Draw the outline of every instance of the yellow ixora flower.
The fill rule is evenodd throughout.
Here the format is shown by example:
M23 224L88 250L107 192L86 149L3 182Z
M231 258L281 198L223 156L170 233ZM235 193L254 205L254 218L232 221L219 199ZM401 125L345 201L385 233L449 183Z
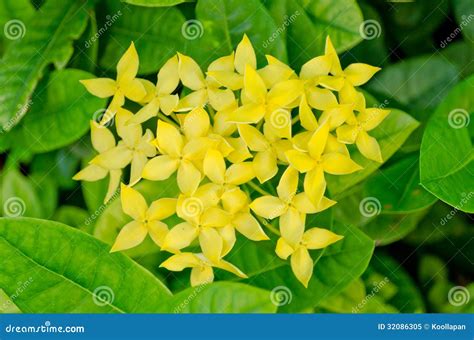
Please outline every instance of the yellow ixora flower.
M151 239L160 247L168 231L168 226L162 221L175 213L177 200L172 198L163 198L153 201L149 208L143 196L139 192L132 188L122 184L121 187L121 198L122 208L125 213L134 220L126 224L121 230L116 239L111 251L112 252L129 249L139 245L143 242L147 235L150 235Z
M156 149L151 143L154 137L152 132L148 129L142 136L142 129L141 125L131 125L127 123L133 115L130 111L123 109L119 109L117 114L116 125L118 134L122 139L115 147L101 153L91 160L90 164L94 164L105 168L114 169L122 169L131 163L131 167L130 184L133 185L139 181L144 167L149 157L153 157L156 153Z
M336 130L338 142L339 141L346 144L351 144L356 143L356 146L363 156L371 160L382 163L383 160L379 144L375 138L370 136L367 132L372 130L376 127L387 117L391 110L376 108L366 108L365 99L361 93L357 94L359 103L358 107L359 113L356 117L354 117L344 125L340 126Z
M329 135L329 125L326 121L318 127L309 140L306 148L307 152L298 150L288 150L286 154L289 164L302 173L306 173L304 181L304 186L305 192L313 203L318 206L323 198L326 187L326 183L324 175L325 172L335 175L349 174L361 169L362 167L349 158L347 155L335 152L324 153Z
M108 202L118 188L119 186L122 173L121 169L108 168L107 165L103 166L95 164L90 164L73 177L74 180L93 181L97 181L104 178L109 174L109 183L106 195L104 199L104 203ZM112 149L116 146L115 139L112 133L105 127L100 125L94 121L90 121L92 147L100 154L104 153Z
M276 252L279 257L285 260L291 255L291 268L298 280L306 287L307 287L312 276L314 264L308 250L322 249L344 238L326 229L318 228L312 228L300 234L298 238L290 241L282 237L277 240Z
M232 273L242 278L248 278L242 271L232 264L222 259L216 262L211 261L202 254L185 253L181 253L172 256L162 263L160 266L172 271L181 271L187 268L192 268L190 280L192 286L197 286L213 282L214 278L213 267L221 269Z
M124 105L125 97L135 102L139 102L146 96L146 90L142 82L138 79L136 77L138 71L139 63L138 54L132 41L130 46L123 56L122 56L117 65L117 76L116 80L108 78L100 78L84 80L80 81L90 93L98 97L103 98L113 97L107 112L103 117L101 123L105 123L113 118L118 109Z

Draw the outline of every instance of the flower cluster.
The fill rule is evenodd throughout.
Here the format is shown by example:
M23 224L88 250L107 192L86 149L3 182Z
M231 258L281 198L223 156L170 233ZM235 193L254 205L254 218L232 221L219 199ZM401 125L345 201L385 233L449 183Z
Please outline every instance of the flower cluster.
M205 74L193 59L179 53L168 60L159 71L156 84L136 77L140 60L132 43L117 65L117 79L100 78L81 81L89 92L101 98L112 98L106 113L100 122L91 121L92 145L98 153L85 168L74 177L78 180L96 181L109 175L109 188L105 201L109 199L120 184L123 170L131 163L129 185L121 184L121 200L123 211L133 219L122 228L111 251L119 251L137 246L149 235L160 249L173 254L161 266L175 272L191 267L191 285L197 285L214 280L213 267L229 271L242 278L247 277L241 270L223 258L234 248L237 232L252 241L270 240L261 225L279 235L275 253L282 259L291 258L291 267L298 280L306 287L311 277L314 263L308 250L321 249L339 240L343 237L316 225L306 228L306 216L326 209L337 203L325 196L326 188L325 174L340 175L349 174L362 169L350 157L347 145L354 144L363 156L377 162L382 161L379 145L369 134L387 115L390 111L377 108L366 108L364 95L355 88L367 82L380 68L356 62L343 69L329 37L326 42L325 54L314 58L304 64L298 74L287 65L271 56L267 56L267 65L258 69L254 50L249 39L245 35L233 54L212 61ZM133 186L141 180L162 181L174 178L181 193L176 197L161 197L149 204ZM125 108L126 98L142 107L135 114ZM164 221L175 214L182 222L169 227ZM141 127L144 122L157 125L156 134ZM120 142L116 142L115 135L107 128L113 119ZM278 218L278 230L267 221ZM199 245L200 253L190 252Z

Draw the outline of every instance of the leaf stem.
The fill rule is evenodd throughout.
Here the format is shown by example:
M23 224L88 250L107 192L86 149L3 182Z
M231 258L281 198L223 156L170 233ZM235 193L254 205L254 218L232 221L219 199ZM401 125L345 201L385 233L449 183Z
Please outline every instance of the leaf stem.
M270 195L271 197L271 194L263 189L255 183L252 181L245 183L247 184L251 187L256 191L263 195Z
M278 236L281 236L280 232L270 223L265 219L255 214L254 214L260 223L260 224L264 226L274 234Z

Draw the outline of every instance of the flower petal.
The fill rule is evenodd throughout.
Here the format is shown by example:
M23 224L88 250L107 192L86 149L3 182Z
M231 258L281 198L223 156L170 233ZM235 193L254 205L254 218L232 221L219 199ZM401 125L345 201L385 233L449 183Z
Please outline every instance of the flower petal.
M234 214L246 208L248 209L248 205L249 201L247 194L238 187L237 187L227 190L222 194L221 199L222 205L225 210L230 213Z
M276 154L271 150L265 150L267 151L258 152L255 156L253 160L253 166L254 172L260 183L263 183L274 177L277 174L278 170Z
M178 251L190 245L193 240L198 236L198 228L192 225L187 222L183 222L175 226L168 232L163 241L162 250L168 251L173 253Z
M342 239L343 236L338 235L329 230L320 228L311 228L304 233L303 238L303 244L309 249L322 249Z
M240 213L235 215L232 221L233 226L242 234L247 238L251 240L256 241L268 240L269 238L265 233L260 225L256 219L249 213Z
M345 155L337 153L329 153L322 156L322 164L324 171L330 174L337 175L349 174L362 169L362 167L356 163L349 157Z
M183 137L177 128L172 125L161 120L158 120L157 133L156 140L159 148L162 153L167 154L174 157L180 157L184 142Z
M263 151L267 150L270 146L264 135L256 128L250 125L243 124L239 124L238 128L239 134L246 144L250 150L258 152L259 151Z
M133 156L132 151L123 144L117 146L102 153L93 158L90 162L90 164L94 164L106 169L121 169L128 165L131 161Z
M314 114L311 109L307 103L306 96L302 95L299 106L299 116L301 124L305 129L309 131L313 131L317 129L318 125L318 123Z
M300 173L304 173L309 171L315 167L317 162L306 153L296 150L288 150L285 154L288 161L290 165L297 169Z
M300 79L311 79L320 76L324 75L328 75L331 67L331 58L326 55L322 56L319 56L312 59L307 62L302 66L300 74Z
M133 152L133 157L131 162L130 181L129 185L133 186L134 185L141 179L143 170L146 164L147 164L148 158L147 156L140 152Z
M149 180L153 180L158 181L168 179L177 169L179 165L179 160L166 155L161 155L163 156L158 156L149 160L143 168L142 177Z
M306 90L307 100L310 106L316 109L321 110L325 110L338 105L337 99L333 92L327 89L322 89L314 87L315 88L310 88Z
M329 57L331 61L331 68L330 73L337 76L338 75L342 75L342 70L338 56L336 51L329 36L328 35L326 39L325 50L325 55Z
M318 128L313 134L308 142L308 150L311 157L316 160L319 160L325 148L328 137L329 131L329 124L325 122L325 123L321 124Z
M94 164L90 164L80 171L75 175L73 177L74 180L91 181L97 181L107 176L108 172L108 170L99 166Z
M128 82L134 79L138 71L139 65L139 58L133 42L132 42L128 49L120 59L117 65L117 82L121 84Z
M247 66L253 69L256 69L257 65L256 57L255 52L251 43L249 39L245 33L241 41L237 46L235 54L235 58L234 62L235 68L240 74L244 74L244 72Z
M301 213L291 206L284 214L280 216L280 229L281 235L292 247L296 247L300 242L302 238L304 231L304 219Z
M156 220L152 220L154 221L148 221L147 226L149 235L155 244L161 247L166 236L169 230L168 231L168 226L164 223L160 221Z
M313 272L313 262L307 249L303 247L299 247L291 256L291 267L293 272L298 280L307 288L308 284Z
M183 85L195 91L204 88L205 86L204 76L199 66L192 58L179 53L178 52L179 62L179 75Z
M114 80L107 78L96 78L94 79L80 80L80 83L86 87L87 91L97 97L102 98L107 98L113 96L117 90L116 82Z
M317 208L312 202L307 194L303 192L296 195L294 197L292 201L292 206L294 206L300 213L309 214L313 214L317 212Z
M183 194L192 194L197 188L201 180L201 174L199 170L190 162L186 160L180 162L177 174L177 180L178 186Z
M222 239L223 240L222 257L226 255L231 251L235 244L236 240L235 230L233 226L232 225L228 225L221 228L218 228L217 231Z
M255 173L252 161L239 163L233 164L226 170L225 181L227 184L240 185L250 181L255 177Z
M183 98L180 99L178 105L175 109L176 112L182 112L189 111L196 108L201 107L203 107L207 102L208 98L206 89L202 89L191 93Z
M290 202L293 198L296 193L298 185L298 172L295 168L291 167L287 167L287 168L282 175L280 179L279 183L277 187L277 192L280 199L285 202Z
M121 200L122 208L123 212L131 217L135 220L139 221L143 221L146 216L146 212L148 208L147 204L143 196L136 190L126 185L122 184L121 187Z
M235 96L233 92L229 89L215 89L209 88L208 90L209 102L213 108L217 111L225 110L226 109L232 106L235 101Z
M262 78L260 77L255 69L248 65L247 65L245 69L244 80L244 88L246 97L247 97L256 104L260 104L265 102L265 99L267 94L267 90L264 82Z
M300 80L296 79L292 79L290 80L283 81L274 85L268 93L267 98L268 103L280 107L285 107L297 99L303 92L303 84Z
M214 228L208 227L200 227L199 240L200 246L205 257L209 259L213 263L217 262L221 259L223 247L223 242L222 238L219 234Z
M160 102L160 108L163 113L168 116L169 115L176 109L179 103L179 97L176 93L176 95L164 95L159 98Z
M229 113L228 118L228 122L239 123L245 123L250 124L257 123L262 120L265 115L266 111L265 106L261 104L246 104Z
M192 287L198 287L213 282L214 278L213 268L209 265L205 266L201 266L192 268L191 272L190 281Z
M181 271L186 268L195 267L200 265L201 261L195 254L189 253L181 253L171 256L159 266L167 269L171 271Z
M214 207L211 206L204 211L201 217L201 225L205 227L221 227L225 226L229 224L231 220L231 216L229 213L222 209L214 206Z
M294 251L294 250L284 239L280 237L277 242L276 248L275 251L276 253L281 259L286 260Z
M140 102L144 99L147 94L146 89L143 84L139 79L134 79L124 84L120 85L124 95L131 100L136 102Z
M342 104L335 107L325 110L321 115L319 121L321 123L328 121L330 131L336 128L340 126L353 114L352 110L354 105L348 104Z
M207 152L203 162L203 170L205 175L214 183L219 184L223 184L225 180L225 176L226 166L224 158L220 152L211 148Z
M222 260L218 263L214 264L215 267L218 268L225 270L234 274L242 278L247 278L247 275L246 275L238 268L232 264L224 260Z
M177 87L179 83L179 65L178 58L175 54L174 56L167 60L160 70L158 74L158 78L156 87L158 94L169 94L173 92Z
M368 108L359 114L358 119L364 129L364 130L369 131L373 129L379 125L388 115L390 112L390 110L381 109L377 108Z
M110 170L109 172L110 176L109 178L109 182L106 195L104 199L104 204L105 204L113 197L118 193L117 189L118 189L120 184L122 172L122 170Z
M189 139L206 136L208 134L210 127L210 121L209 116L205 110L201 107L199 107L194 109L186 115L184 121L183 125L183 129L185 136Z
M371 160L381 163L383 162L383 160L379 144L375 138L370 136L366 132L362 130L358 135L356 142L357 147L363 156Z
M359 129L354 125L350 125L346 124L341 126L336 129L337 139L340 142L346 144L353 144L357 138L357 137L359 133Z
M326 181L325 181L323 168L321 166L317 166L312 170L307 173L304 180L304 191L308 196L314 205L317 206L320 204L321 200L324 195L326 188Z
M277 197L271 196L264 196L256 198L250 205L250 208L258 215L265 218L272 219L276 218L276 217L280 216L286 212L287 208L286 204Z
M124 109L119 109L116 116L116 123L117 133L123 140L126 145L131 148L135 147L138 143L142 135L142 129L140 124L127 124L133 118L133 114L129 111Z
M364 84L372 78L375 73L382 69L381 68L362 63L354 63L349 65L344 69L344 73L349 81L355 86L359 86Z
M147 235L148 231L144 224L140 222L136 221L131 221L124 226L120 231L116 239L114 244L111 249L111 252L115 252L132 248L141 244Z
M165 219L173 215L176 211L177 199L173 198L160 198L160 199L153 201L148 209L146 213L146 217L148 221L161 220Z

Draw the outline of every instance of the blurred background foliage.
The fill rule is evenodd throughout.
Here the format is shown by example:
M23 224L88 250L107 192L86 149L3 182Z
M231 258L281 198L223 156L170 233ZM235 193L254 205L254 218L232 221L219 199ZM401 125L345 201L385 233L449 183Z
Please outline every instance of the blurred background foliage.
M403 110L420 122L419 126L408 124L400 127L401 134L410 135L388 161L364 180L334 184L331 193L339 202L333 209L333 219L339 224L356 228L376 242L371 261L362 276L346 283L341 293L320 300L317 305L289 311L344 312L474 312L473 300L458 306L448 303L449 290L456 285L466 287L474 296L474 245L473 213L474 171L472 156L473 122L457 130L436 122L446 122L448 112L463 107L472 116L474 105L474 3L469 0L417 0L409 2L370 0L204 0L48 1L4 0L0 4L0 26L5 27L5 34L0 36L0 107L1 195L2 207L10 197L20 197L26 204L24 215L58 221L80 229L110 244L125 221L118 199L104 207L102 203L107 182L76 183L71 178L94 154L87 135L90 119L106 105L105 101L88 95L78 80L90 77L113 75L118 59L133 40L140 56L140 75L154 81L157 71L167 59L178 51L193 56L204 70L212 59L231 53L245 32L249 36L262 63L266 54L271 54L298 70L305 61L323 53L325 37L330 35L344 65L355 62L369 63L384 68L364 87L372 105ZM183 289L179 279L165 278L157 268L162 259L150 243L127 253L163 280L175 291ZM453 178L444 178L451 154L468 158ZM368 217L360 213L360 201L366 197L376 197L380 205L377 212ZM7 23L17 19L25 25L21 43L7 34ZM157 189L145 183L140 189L151 197Z

